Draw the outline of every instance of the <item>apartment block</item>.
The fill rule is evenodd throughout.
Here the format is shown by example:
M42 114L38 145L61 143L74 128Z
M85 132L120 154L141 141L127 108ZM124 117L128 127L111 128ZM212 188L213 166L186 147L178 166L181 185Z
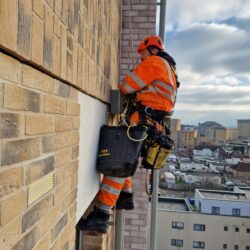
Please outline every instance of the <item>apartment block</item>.
M227 141L233 141L237 139L238 137L238 128L227 128L226 135Z
M172 119L171 122L171 128L170 126L171 132L171 137L174 141L176 147L181 147L181 145L179 144L181 144L179 139L177 138L181 136L177 134L181 131L181 120L179 119Z
M193 131L181 131L182 137L182 143L183 147L194 147L196 145L197 137L197 131L195 130L191 130Z
M250 248L250 200L250 188L241 189L237 188L231 192L224 192L204 190L196 190L196 194L194 202L188 199L159 198L158 221L157 249L162 250L166 249L170 250L181 249L189 250L196 249L205 249L209 250L220 249L239 249L246 250Z
M238 123L238 135L239 139L249 139L250 137L250 120L239 120L237 121Z

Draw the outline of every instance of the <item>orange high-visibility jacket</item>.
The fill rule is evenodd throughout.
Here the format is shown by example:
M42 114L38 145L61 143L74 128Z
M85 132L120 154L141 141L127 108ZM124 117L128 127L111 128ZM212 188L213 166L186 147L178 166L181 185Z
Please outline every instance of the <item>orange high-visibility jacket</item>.
M129 94L136 93L136 101L141 103L142 105L150 107L154 109L163 111L172 112L174 107L176 97L177 87L175 74L169 63L164 59L158 56L152 55L147 58L140 63L135 69L135 70L127 74L123 80L120 83L119 87L123 94Z

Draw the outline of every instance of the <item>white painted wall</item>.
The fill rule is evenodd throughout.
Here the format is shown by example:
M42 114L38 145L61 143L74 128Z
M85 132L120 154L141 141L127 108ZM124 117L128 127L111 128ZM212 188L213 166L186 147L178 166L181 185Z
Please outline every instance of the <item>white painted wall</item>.
M199 202L201 202L201 213L206 213L211 214L212 208L213 207L220 207L220 214L223 215L232 215L232 209L235 208L239 208L241 211L241 216L250 216L250 201L248 200L244 201L236 200L224 200L206 199L202 197L201 197L200 193L196 191L195 194L195 204L198 209L199 206Z
M250 218L213 215L199 213L183 212L164 209L159 209L157 219L157 250L196 250L192 247L193 241L201 241L205 242L205 250L222 250L224 243L228 245L228 249L234 249L234 245L239 245L239 250L245 250L246 246L250 246L250 235L247 231L247 228L250 228ZM171 239L179 239L183 240L183 247L171 246ZM205 231L193 231L193 224L205 224ZM176 229L172 228L172 222L184 222L184 229ZM224 231L224 226L228 226L228 231ZM239 227L239 232L235 232L235 227Z
M80 92L78 100L80 105L80 141L79 158L78 181L77 204L77 213L76 211L77 222L86 210L95 196L99 189L100 183L100 176L96 170L96 159L99 137L100 127L105 123L106 105L97 100L86 95Z

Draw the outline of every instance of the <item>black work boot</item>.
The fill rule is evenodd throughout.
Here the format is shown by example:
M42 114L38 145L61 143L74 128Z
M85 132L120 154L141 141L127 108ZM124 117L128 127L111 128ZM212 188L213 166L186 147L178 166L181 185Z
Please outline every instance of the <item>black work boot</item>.
M93 211L90 213L86 219L81 218L77 225L77 228L82 231L86 231L95 232L102 234L103 234L107 233L109 225L109 219L110 215L101 211L101 210L95 207Z
M133 197L133 193L130 193L121 191L118 199L116 203L116 209L121 209L130 210L134 209L135 205L134 207Z

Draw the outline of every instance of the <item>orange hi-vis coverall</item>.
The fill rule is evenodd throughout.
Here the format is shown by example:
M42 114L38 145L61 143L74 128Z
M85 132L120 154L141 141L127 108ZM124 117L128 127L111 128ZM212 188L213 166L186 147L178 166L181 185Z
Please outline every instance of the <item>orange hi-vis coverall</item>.
M136 102L140 102L142 105L150 107L155 110L170 112L172 112L175 104L177 88L177 83L174 71L173 69L167 61L159 56L152 55L145 59L131 72L120 82L120 90L125 94L131 94L136 93ZM109 211L111 207L115 206L117 200L121 191L131 192L132 185L131 178L123 178L104 176L98 196L98 197L102 204L100 208ZM137 111L129 118L133 122L139 122L139 115Z

